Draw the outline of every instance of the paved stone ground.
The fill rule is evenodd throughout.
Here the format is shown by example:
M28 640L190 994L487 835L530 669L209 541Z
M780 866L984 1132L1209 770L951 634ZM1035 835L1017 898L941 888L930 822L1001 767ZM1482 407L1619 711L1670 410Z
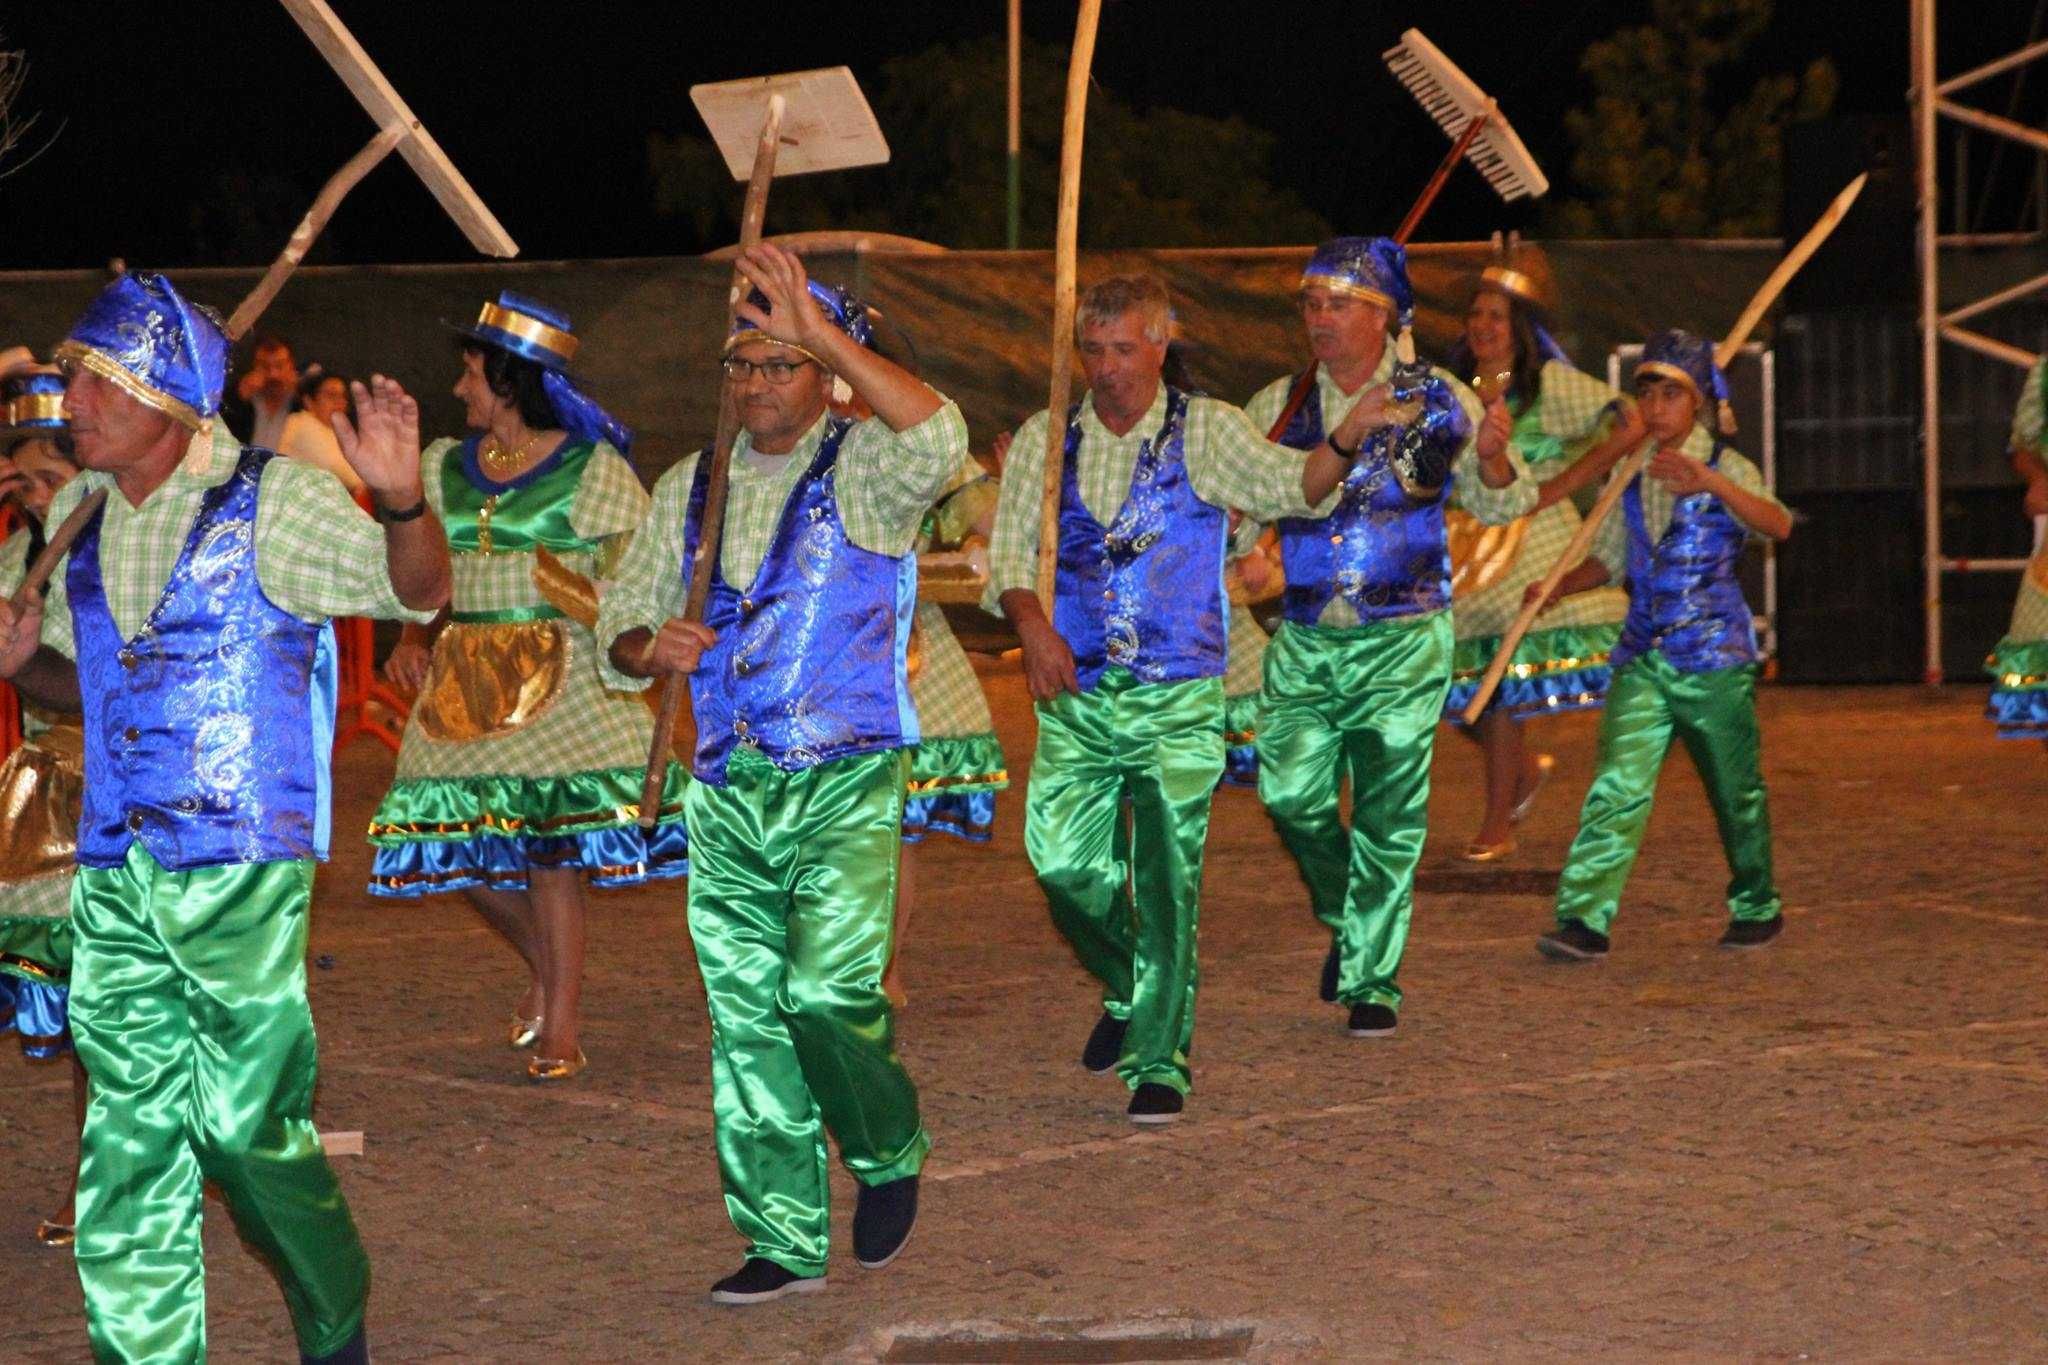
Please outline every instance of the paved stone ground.
M709 1137L707 1030L676 889L600 897L592 913L587 1074L565 1090L530 1088L498 1033L521 984L512 958L458 902L392 909L364 895L365 850L346 846L321 877L312 990L323 1043L322 1127L367 1130L367 1153L339 1163L375 1261L374 1333L380 1360L1094 1359L1246 1354L1258 1359L2039 1358L2048 1352L2048 1043L2048 868L2040 840L2048 755L1989 738L1978 689L1914 690L1767 690L1763 706L1789 932L1766 953L1717 953L1722 865L1691 768L1675 760L1607 963L1550 967L1531 951L1590 767L1595 720L1569 717L1541 728L1561 771L1507 866L1468 870L1454 855L1474 823L1475 751L1444 739L1398 1038L1352 1042L1312 993L1323 947L1283 852L1251 793L1222 793L1209 847L1197 1085L1185 1123L1149 1134L1124 1123L1120 1088L1075 1066L1094 997L1048 923L1023 858L1015 794L992 851L932 845L906 960L913 999L901 1031L937 1143L915 1244L886 1272L862 1272L847 1253L850 1185L839 1179L830 1291L752 1310L714 1310L702 1296L741 1250L722 1213ZM69 1260L28 1238L69 1158L63 1075L3 1056L0 1269L14 1302L0 1357L67 1362L85 1354ZM215 1360L288 1359L289 1337L276 1291L212 1203L207 1228ZM1148 1333L1190 1340L1150 1348L913 1350L914 1340L974 1330L1049 1338ZM342 828L359 827L389 770L385 755L359 747L341 764ZM1014 674L989 677L1019 777L1032 724Z

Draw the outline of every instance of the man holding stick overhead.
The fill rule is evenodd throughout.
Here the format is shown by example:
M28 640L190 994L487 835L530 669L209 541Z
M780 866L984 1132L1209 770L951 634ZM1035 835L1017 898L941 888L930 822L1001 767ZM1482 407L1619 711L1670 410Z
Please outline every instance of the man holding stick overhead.
M1637 398L1653 453L1642 477L1628 464L1620 516L1608 516L1592 539L1592 556L1566 573L1551 597L1625 579L1631 601L1619 641L1610 654L1613 677L1600 734L1596 771L1559 885L1555 929L1538 940L1538 951L1553 960L1580 961L1604 957L1618 901L1646 829L1659 772L1674 735L1692 755L1716 818L1731 875L1723 948L1752 948L1770 942L1783 926L1773 874L1771 838L1754 695L1760 652L1736 571L1743 546L1751 532L1782 541L1792 530L1791 514L1766 488L1755 466L1707 430L1705 413L1718 409L1721 432L1733 434L1726 385L1710 341L1673 329L1649 338L1635 372Z
M1171 1123L1183 1109L1193 1017L1198 898L1211 795L1222 772L1227 603L1223 575L1230 508L1262 520L1306 510L1336 487L1360 441L1387 417L1378 402L1361 403L1332 438L1306 453L1266 443L1238 408L1182 392L1163 381L1171 314L1164 284L1148 275L1111 277L1085 292L1073 328L1089 389L1065 414L1055 585L1050 620L1033 589L1039 546L1047 412L1028 418L1011 445L991 548L991 582L983 605L1015 623L1040 726L1026 805L1026 847L1057 924L1104 990L1104 1010L1081 1056L1086 1070L1118 1073L1133 1092L1128 1112L1134 1123ZM1120 832L1125 799L1132 803L1128 856Z
M795 255L764 243L744 251L738 266L757 291L741 306L722 361L744 428L733 449L727 512L703 623L680 618L706 505L708 461L689 456L656 483L651 511L602 603L596 632L613 686L640 688L653 677L687 672L698 737L686 813L693 857L688 918L711 1013L715 1140L729 1214L750 1245L742 1268L712 1288L714 1302L745 1304L824 1288L829 1236L825 1130L862 1188L853 1224L856 1257L876 1269L900 1252L916 1218L918 1174L929 1146L914 1087L895 1054L892 1012L880 981L888 959L909 751L920 739L904 657L917 593L914 544L925 514L966 455L967 429L955 405L873 350L866 306L808 278ZM831 416L828 403L841 380L876 414L861 422Z
M216 419L229 347L218 322L157 275L124 275L105 288L57 350L82 474L52 505L53 525L88 495L108 489L50 586L49 607L0 605L0 671L34 701L84 709L86 779L73 894L72 1032L92 1082L80 1166L76 1254L93 1348L102 1359L198 1360L205 1355L201 1181L218 1185L242 1235L277 1271L305 1359L362 1362L368 1263L310 1117L316 1056L303 967L314 862L327 854L334 686L332 614L427 620L449 594L449 566L441 529L421 496L416 404L388 379L354 389L361 433L336 420L344 454L374 493L381 528L325 472L239 444Z
M1299 302L1316 362L1301 376L1277 380L1253 399L1246 412L1287 447L1312 448L1361 405L1392 404L1402 421L1372 437L1333 501L1280 526L1286 582L1282 623L1267 653L1259 750L1261 795L1302 873L1314 912L1334 938L1321 975L1321 999L1348 1006L1351 1037L1392 1034L1401 993L1396 981L1412 909L1414 873L1424 841L1433 739L1450 680L1454 641L1444 508L1453 498L1482 522L1501 525L1533 509L1539 491L1508 442L1510 419L1503 402L1484 410L1469 390L1442 371L1414 364L1411 338L1413 300L1403 247L1387 238L1343 237L1319 246L1301 277ZM1340 788L1348 775L1352 792L1351 828L1339 819Z

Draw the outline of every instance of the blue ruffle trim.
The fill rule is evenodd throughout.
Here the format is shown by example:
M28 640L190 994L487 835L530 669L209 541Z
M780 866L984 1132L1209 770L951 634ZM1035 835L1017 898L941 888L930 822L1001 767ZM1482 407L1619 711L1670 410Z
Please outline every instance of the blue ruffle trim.
M0 975L0 1036L11 1031L19 1033L23 1054L34 1061L52 1060L72 1050L68 1027L68 988Z
M973 843L988 843L992 837L997 793L991 789L965 792L945 792L907 798L904 809L902 838L905 843L918 843L929 833L946 833Z
M1998 738L2019 740L2048 738L2048 688L2041 687L2010 689L1999 687L1992 690L1987 703L1986 716L1995 724Z
M1511 670L1498 687L1491 707L1505 707L1509 713L1521 719L1603 707L1611 681L1612 669L1605 663L1585 668L1516 678ZM1479 678L1454 680L1447 696L1444 713L1454 724L1477 692Z
M1221 780L1223 784L1244 787L1256 787L1258 783L1259 765L1256 743L1230 747L1226 749L1224 770Z
M662 823L644 837L637 825L606 828L570 836L539 837L484 835L461 841L419 840L375 849L369 890L372 894L394 899L481 887L521 891L528 886L528 869L580 868L588 872L590 886L602 888L634 885L651 880L688 875L686 826L680 819Z

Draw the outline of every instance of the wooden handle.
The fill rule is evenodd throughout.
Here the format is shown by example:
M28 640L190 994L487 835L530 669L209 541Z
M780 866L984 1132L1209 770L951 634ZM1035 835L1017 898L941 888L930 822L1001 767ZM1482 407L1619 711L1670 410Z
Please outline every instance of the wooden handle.
M1055 287L1051 345L1051 374L1036 580L1037 593L1044 613L1051 619L1056 575L1059 507L1067 415L1072 380L1073 329L1076 304L1078 213L1088 83L1100 14L1100 0L1081 0L1066 89L1055 243Z
M1735 324L1715 349L1715 363L1724 368L1733 360L1766 310L1798 271L1818 250L1846 214L1864 187L1868 177L1868 172L1858 175L1840 192L1797 244L1787 253L1753 297Z
M48 540L12 596L11 603L18 610L37 599L60 561L106 500L109 491L103 487L85 495Z
M707 474L706 494L683 619L701 622L721 544L732 452L739 428L739 412L731 384L722 378L718 421ZM661 704L656 718L641 795L638 822L644 832L655 827L686 681L681 674L669 674L663 678ZM739 240L740 254L760 241L768 194L773 176L786 100L780 93L771 95L763 122L743 208ZM747 296L749 283L736 264L728 298L728 330L739 303Z
M226 331L231 341L245 336L304 258L344 197L407 136L407 128L395 125L384 128L327 181L288 240L284 249L228 320Z
M1497 107L1495 101L1489 100L1483 111L1472 118L1411 208L1393 237L1394 242L1405 246L1460 160L1491 119Z

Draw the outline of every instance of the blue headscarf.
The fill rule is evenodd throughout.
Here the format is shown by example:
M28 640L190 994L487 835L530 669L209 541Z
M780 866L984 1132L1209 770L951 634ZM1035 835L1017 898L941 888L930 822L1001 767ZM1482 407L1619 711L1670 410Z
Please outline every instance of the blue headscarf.
M1414 297L1408 274L1405 247L1388 237L1344 236L1331 239L1317 246L1301 277L1300 286L1320 285L1337 293L1372 301L1387 309L1397 326L1396 354L1401 363L1412 364L1415 358L1413 349Z
M1725 374L1715 360L1713 343L1682 329L1667 329L1652 336L1645 342L1641 357L1634 371L1635 376L1653 375L1678 381L1693 393L1701 406L1697 419L1703 421L1708 403L1714 405L1718 427L1722 435L1733 435L1736 428Z
M514 291L504 290L494 302L485 302L474 326L458 329L463 335L532 362L542 369L542 384L563 430L575 441L594 443L602 439L623 454L630 450L633 433L591 398L567 369L580 344L567 315Z
M219 411L231 347L220 320L209 308L188 302L162 274L127 274L117 277L92 301L54 352L58 363L82 366L121 388L128 396L196 430Z

